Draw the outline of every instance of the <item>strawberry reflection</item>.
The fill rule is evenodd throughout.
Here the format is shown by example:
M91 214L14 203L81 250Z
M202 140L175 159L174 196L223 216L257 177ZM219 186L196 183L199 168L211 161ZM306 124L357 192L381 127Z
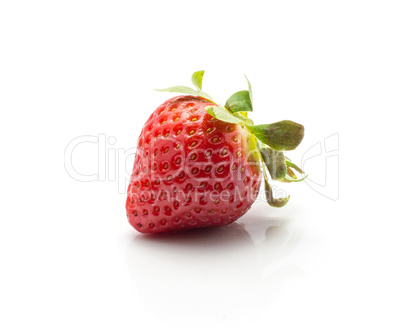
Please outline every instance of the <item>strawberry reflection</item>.
M304 274L296 263L289 261L290 256L297 247L301 238L301 232L289 232L289 222L281 218L258 217L250 213L236 223L223 227L188 231L167 235L137 235L128 246L127 253L127 264L145 312L150 312L169 321L183 321L183 317L190 321L201 318L208 322L254 314L268 307L278 298L286 280Z

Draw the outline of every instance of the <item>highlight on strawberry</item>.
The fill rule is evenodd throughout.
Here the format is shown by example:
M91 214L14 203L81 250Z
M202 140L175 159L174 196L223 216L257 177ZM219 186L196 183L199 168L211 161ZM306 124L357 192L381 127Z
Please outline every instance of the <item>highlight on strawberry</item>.
M304 174L302 170L284 155L283 151L294 150L302 141L304 134L304 126L288 120L267 124L256 125L248 116L253 112L252 91L250 83L247 78L248 90L239 91L229 97L224 107L214 102L213 98L202 90L203 71L197 71L191 76L195 89L183 86L177 86L158 90L185 94L167 100L154 111L146 122L138 139L137 148L133 170L127 192L126 211L129 223L138 231L144 233L171 232L196 228L224 226L233 222L246 213L257 198L262 180L264 180L265 194L268 204L274 207L283 207L288 201L290 197L274 198L270 183L272 179L281 182L300 182L306 177L298 178L295 173Z

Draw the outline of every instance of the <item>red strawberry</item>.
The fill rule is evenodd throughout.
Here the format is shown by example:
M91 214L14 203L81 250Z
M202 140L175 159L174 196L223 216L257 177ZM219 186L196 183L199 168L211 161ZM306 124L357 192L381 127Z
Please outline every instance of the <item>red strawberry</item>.
M251 89L234 94L223 108L214 103L210 97L201 90L203 71L193 73L192 80L198 90L177 86L165 90L193 94L173 98L166 101L153 112L145 124L139 137L133 171L128 189L126 207L129 223L140 232L155 233L229 224L241 217L251 206L257 197L261 182L261 165L264 166L263 172L268 200L272 206L281 206L287 203L287 198L277 200L272 198L266 170L270 173L272 178L287 182L292 181L295 176L290 167L300 170L275 149L278 144L286 148L297 145L303 136L302 126L289 121L259 126L255 126L247 117L247 112L252 111L251 98ZM264 145L269 140L271 148Z

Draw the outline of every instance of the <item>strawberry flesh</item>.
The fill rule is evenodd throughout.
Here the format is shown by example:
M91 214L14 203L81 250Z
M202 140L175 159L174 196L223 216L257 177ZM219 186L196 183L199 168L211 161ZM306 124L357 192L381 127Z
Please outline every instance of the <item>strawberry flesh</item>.
M222 226L234 222L248 210L258 196L261 180L259 162L249 151L249 133L239 125L227 123L214 118L205 111L205 107L215 104L203 98L194 96L179 96L166 101L154 111L145 124L138 140L136 156L127 195L126 208L129 223L140 232L147 233L169 232L204 227Z

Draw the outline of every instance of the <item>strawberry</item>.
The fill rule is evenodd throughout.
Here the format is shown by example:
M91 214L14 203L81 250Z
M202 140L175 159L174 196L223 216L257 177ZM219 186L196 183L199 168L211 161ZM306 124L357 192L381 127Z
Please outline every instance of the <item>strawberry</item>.
M279 207L285 205L289 198L274 199L268 180L268 174L275 180L284 182L299 181L291 168L303 174L299 168L283 155L283 150L295 149L303 137L304 129L301 125L290 121L261 125L255 125L247 116L252 110L251 85L248 91L240 91L231 96L224 107L219 106L202 89L203 71L193 73L192 80L196 90L187 87L177 86L162 90L187 94L175 97L166 101L153 112L145 124L139 137L133 171L128 188L126 206L127 216L130 224L141 233L156 233L206 227L224 226L235 221L247 212L258 196L262 177L264 175L265 191L269 205Z

